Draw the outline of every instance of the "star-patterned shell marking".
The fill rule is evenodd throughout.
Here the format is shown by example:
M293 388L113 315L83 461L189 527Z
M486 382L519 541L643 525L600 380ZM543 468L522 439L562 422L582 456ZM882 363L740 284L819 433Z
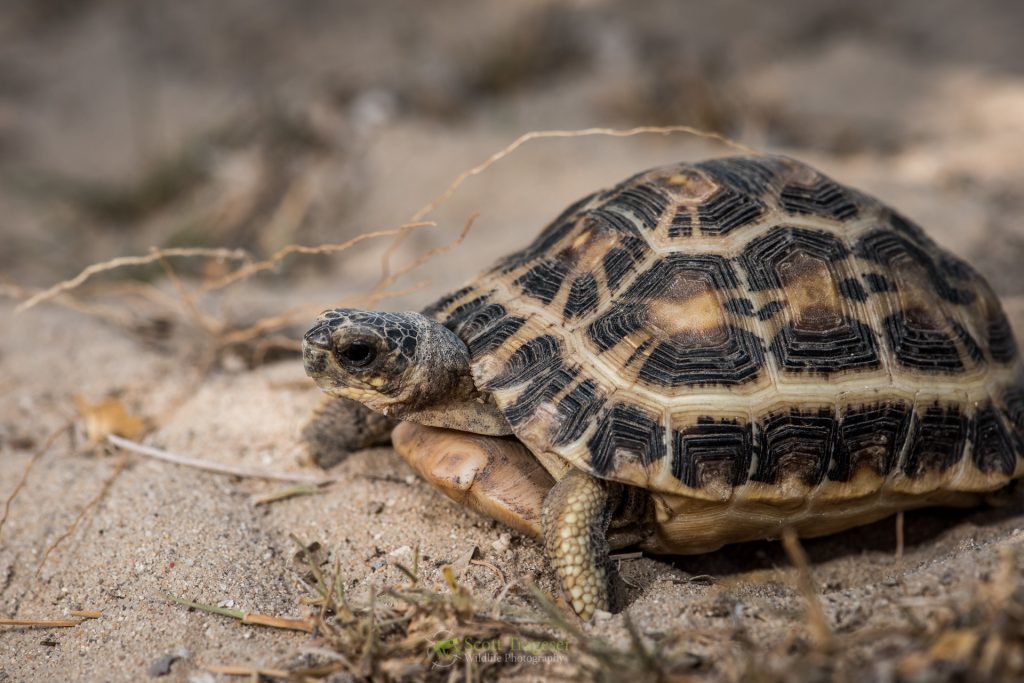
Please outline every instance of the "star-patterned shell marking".
M467 342L478 387L491 393L518 436L534 453L554 455L594 475L665 494L712 501L763 500L771 504L805 505L812 499L844 500L874 495L925 495L936 490L985 491L1024 473L1024 372L1008 321L988 284L969 266L936 245L919 227L873 198L843 186L802 163L783 157L732 157L652 169L572 204L529 245L427 310Z

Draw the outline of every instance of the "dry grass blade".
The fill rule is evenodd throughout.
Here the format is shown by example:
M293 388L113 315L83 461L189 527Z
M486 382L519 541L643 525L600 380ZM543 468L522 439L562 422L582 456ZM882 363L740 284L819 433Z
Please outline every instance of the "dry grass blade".
M83 619L95 619L102 618L103 613L98 611L78 610L70 610L69 613L71 616L76 617Z
M782 540L785 551L791 563L796 567L798 574L798 586L806 602L808 627L813 644L820 649L827 649L831 644L832 636L825 613L814 583L807 557L794 530L787 527L784 531Z
M271 615L267 615L255 613L245 613L241 619L241 623L246 624L258 625L287 630L295 630L310 633L314 632L315 626L309 620L278 617Z
M76 288L95 275L104 272L128 266L146 265L170 257L193 257L198 256L234 260L247 260L251 257L246 251L238 249L212 248L173 248L171 249L154 249L150 254L143 256L118 257L105 262L90 265L73 278L56 284L49 288L36 294L16 307L14 313L21 313L64 292Z
M325 485L324 481L316 485L304 485L296 486L252 497L251 501L254 506L263 505L288 499L294 497L317 494L322 492L321 487Z
M291 678L291 672L279 669L258 668L245 665L199 665L204 669L213 673L231 676L245 676L257 681L262 677L283 678Z
M47 452L59 436L66 432L69 432L72 424L68 423L58 428L51 434L40 448L35 451L23 470L22 475L12 492L8 497L5 502L3 515L0 518L0 536L2 536L2 530L8 518L11 506L15 498L24 487L31 471L40 458Z
M550 626L532 614L524 615L510 605L478 601L465 585L459 583L452 568L446 565L442 571L447 588L425 585L419 574L419 550L414 554L412 568L392 563L407 579L406 583L380 589L372 585L364 598L353 601L345 595L339 562L335 562L333 577L320 570L325 563L323 549L316 543L309 545L292 535L298 550L295 557L301 580L314 594L301 599L302 604L320 607L316 622L321 641L315 649L303 648L328 663L290 672L293 677L325 675L342 670L359 680L446 680L452 675L477 681L479 672L494 666L494 662L475 661L472 657L458 657L444 660L440 669L432 667L445 654L437 646L446 642L447 634L454 638L470 637L481 641L515 638L550 639L550 634L527 630L526 624Z
M314 552L311 550L314 546L306 544L293 533L289 533L289 537L299 548L298 553L306 564L308 568L309 573L314 579L312 585L322 598L329 601L333 599L333 595L330 591L318 564L314 558ZM316 547L320 547L317 542Z
M166 594L161 594L160 597L172 603L209 613L232 618L237 620L244 624L257 625L286 630L295 630L309 633L313 632L315 626L310 620L287 618L224 608L187 600Z
M21 619L12 619L0 617L0 626L15 626L36 628L75 627L81 624L83 620L43 620Z
M144 445L113 435L107 435L107 441L118 448L151 458L175 464L231 476L296 482L319 485L335 482L334 478L296 473L282 472L275 472L242 466L211 462L197 458L177 454L164 450Z
M60 544L74 533L83 518L93 508L105 497L113 483L122 472L128 461L127 454L123 454L115 466L114 472L104 482L99 492L86 504L63 534L56 539L46 550L35 572L34 576L38 578L50 555Z

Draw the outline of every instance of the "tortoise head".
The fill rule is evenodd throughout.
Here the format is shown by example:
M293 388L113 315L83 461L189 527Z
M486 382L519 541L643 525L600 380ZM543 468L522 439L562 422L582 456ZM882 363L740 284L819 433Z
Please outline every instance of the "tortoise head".
M439 323L417 313L386 313L339 308L323 312L303 339L303 356L306 373L329 395L356 400L379 412L399 418L445 402L454 394L473 390L467 347L454 333Z

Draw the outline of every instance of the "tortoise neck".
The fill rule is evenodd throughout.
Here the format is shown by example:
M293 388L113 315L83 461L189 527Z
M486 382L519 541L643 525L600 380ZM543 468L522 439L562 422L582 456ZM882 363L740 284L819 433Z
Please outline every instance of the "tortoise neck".
M421 408L405 410L392 414L402 420L428 426L439 427L483 435L500 436L512 434L512 429L507 420L494 403L490 395L481 393L474 388L470 379L467 386L462 386L447 400Z

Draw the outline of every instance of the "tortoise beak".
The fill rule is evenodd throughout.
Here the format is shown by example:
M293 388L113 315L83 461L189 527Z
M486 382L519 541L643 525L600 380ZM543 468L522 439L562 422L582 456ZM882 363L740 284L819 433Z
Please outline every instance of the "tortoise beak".
M316 348L325 351L331 351L333 347L331 337L331 326L328 324L320 323L305 333L303 340L303 348L305 352L307 346Z
M331 326L325 322L319 322L304 335L302 346L303 363L306 374L315 380L322 377L327 373L329 356L333 353L333 343L331 337Z

